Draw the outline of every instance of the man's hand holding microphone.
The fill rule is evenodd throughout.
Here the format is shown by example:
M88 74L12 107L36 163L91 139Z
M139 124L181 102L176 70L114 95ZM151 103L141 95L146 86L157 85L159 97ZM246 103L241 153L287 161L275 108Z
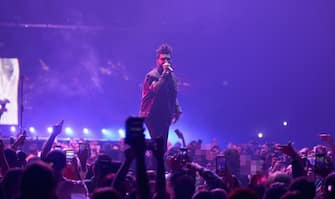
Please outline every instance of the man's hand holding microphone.
M164 62L162 66L163 68L163 72L164 74L168 74L174 71L173 68L172 68L170 63L166 61L165 60L165 64Z

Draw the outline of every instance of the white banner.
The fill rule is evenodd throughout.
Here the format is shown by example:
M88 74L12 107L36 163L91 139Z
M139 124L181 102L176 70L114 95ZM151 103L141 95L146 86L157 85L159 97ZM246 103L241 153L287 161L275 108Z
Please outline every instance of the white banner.
M0 58L0 116L1 114L0 121L0 125L18 125L18 97L19 75L19 63L17 58Z

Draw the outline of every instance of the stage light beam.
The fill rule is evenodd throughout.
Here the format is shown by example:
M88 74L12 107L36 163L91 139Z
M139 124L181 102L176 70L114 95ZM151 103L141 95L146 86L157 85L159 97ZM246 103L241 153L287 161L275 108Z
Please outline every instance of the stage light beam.
M65 133L68 135L72 135L73 134L73 130L69 127L66 127L65 129Z
M15 126L11 126L10 129L11 132L14 133L16 132L16 127Z
M264 136L262 132L259 132L257 136L259 137L257 138L261 138L260 139L264 137L262 136Z
M47 130L47 131L50 135L53 131L53 127L48 127Z
M29 130L30 133L35 134L36 132L35 128L34 127L30 127Z
M124 138L125 136L125 130L124 129L120 129L119 128L118 133L120 137L120 138Z
M89 134L89 132L88 128L83 128L83 132L85 135Z

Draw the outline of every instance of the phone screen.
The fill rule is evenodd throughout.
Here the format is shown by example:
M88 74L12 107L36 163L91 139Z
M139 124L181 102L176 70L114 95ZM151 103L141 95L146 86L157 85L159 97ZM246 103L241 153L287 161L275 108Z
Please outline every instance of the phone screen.
M66 158L67 162L71 162L74 156L74 151L72 150L67 150L66 153Z
M129 117L126 121L126 132L125 143L129 144L134 143L137 139L139 137L143 135L144 129L143 125L144 121L144 119L139 117Z
M326 163L326 159L325 155L316 155L315 158L315 170L319 171L320 170L324 169L326 164L324 163Z
M216 156L216 171L219 175L220 174L224 173L226 165L225 157L222 155L218 156Z

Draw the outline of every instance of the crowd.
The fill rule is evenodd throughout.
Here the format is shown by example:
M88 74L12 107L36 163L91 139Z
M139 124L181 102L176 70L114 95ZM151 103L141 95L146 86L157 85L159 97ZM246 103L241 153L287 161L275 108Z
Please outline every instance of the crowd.
M163 137L146 141L143 134L138 134L130 140L122 141L117 143L79 140L61 141L56 138L62 132L63 122L53 125L53 131L47 141L29 140L24 133L17 138L5 143L0 139L0 171L1 175L0 190L0 198L11 199L103 199L136 198L145 199L149 198L166 199L287 199L301 199L326 199L335 198L335 188L334 157L335 145L330 134L324 134L320 136L320 145L310 148L295 150L291 143L285 145L252 143L236 145L230 144L227 148L222 148L214 142L208 149L204 150L201 140L193 141L184 146L177 144L170 146L165 153Z

